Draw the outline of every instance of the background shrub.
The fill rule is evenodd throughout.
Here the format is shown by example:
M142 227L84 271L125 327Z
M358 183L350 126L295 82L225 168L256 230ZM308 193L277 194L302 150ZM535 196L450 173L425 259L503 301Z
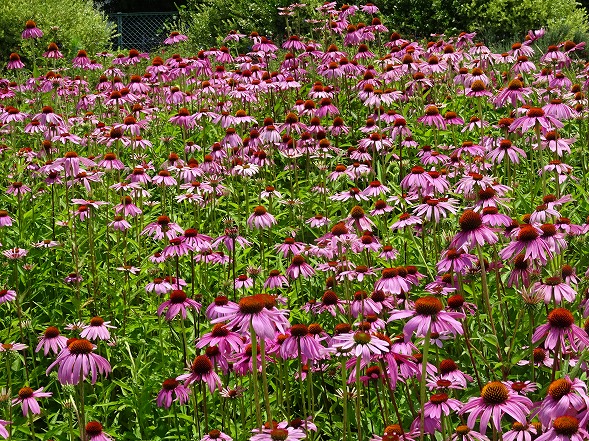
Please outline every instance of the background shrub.
M79 49L86 49L90 55L109 46L113 31L104 14L95 8L91 0L28 0L24 2L20 0L1 0L0 5L0 53L3 60L7 60L10 53L16 51L27 57L27 43L23 44L21 34L27 20L34 20L45 35L36 43L44 50L51 41L57 43L65 57L71 59Z

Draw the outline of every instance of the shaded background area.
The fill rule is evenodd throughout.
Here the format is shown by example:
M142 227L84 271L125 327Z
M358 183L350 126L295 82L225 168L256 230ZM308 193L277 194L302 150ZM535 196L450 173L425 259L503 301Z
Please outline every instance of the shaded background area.
M95 4L102 9L105 13L110 14L118 12L128 13L135 12L173 12L177 11L177 6L186 5L186 0L107 0L103 0L101 1L95 1Z

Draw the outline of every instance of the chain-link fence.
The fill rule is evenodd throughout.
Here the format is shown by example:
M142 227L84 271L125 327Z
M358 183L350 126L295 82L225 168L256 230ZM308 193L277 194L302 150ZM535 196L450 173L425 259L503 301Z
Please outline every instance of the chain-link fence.
M115 13L110 16L110 20L116 24L117 36L113 42L115 46L121 49L129 49L134 48L141 51L149 51L162 44L164 40L168 35L171 27L178 19L178 14L174 12L143 12L139 13Z

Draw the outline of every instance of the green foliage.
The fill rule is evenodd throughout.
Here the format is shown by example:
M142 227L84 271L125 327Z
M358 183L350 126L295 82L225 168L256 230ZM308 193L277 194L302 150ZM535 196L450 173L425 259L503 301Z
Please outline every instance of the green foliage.
M92 0L28 0L24 2L17 0L3 0L0 4L0 56L5 60L11 52L18 52L25 57L30 49L31 42L22 40L21 35L27 20L33 20L44 33L43 37L34 43L44 51L49 42L57 43L65 57L73 58L78 49L87 49L89 54L102 50L108 46L113 32L112 26L108 23L104 14L94 8Z
M287 18L277 14L278 8L287 6L293 2L286 0L213 0L208 1L198 0L189 0L187 6L179 8L183 25L187 27L191 44L196 48L218 46L224 37L232 30L237 30L246 35L253 31L257 31L261 35L267 36L271 38L284 36L290 27L294 34L302 32L299 21L296 16ZM313 0L307 3L307 12L297 11L302 15L309 17L309 12L323 2Z
M554 36L556 42L575 38L583 40L587 38L588 25L586 11L578 6L576 0L565 0L557 2L546 2L542 0L493 0L489 1L477 0L472 0L468 6L467 13L469 24L469 29L478 31L480 36L489 42L494 43L506 40L522 39L529 29L547 28L550 34Z

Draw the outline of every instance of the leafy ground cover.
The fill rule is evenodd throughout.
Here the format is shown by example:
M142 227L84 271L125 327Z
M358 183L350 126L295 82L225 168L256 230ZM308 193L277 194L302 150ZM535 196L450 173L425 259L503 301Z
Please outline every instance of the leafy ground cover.
M587 440L587 355L588 337L587 271L587 69L573 41L545 48L541 30L531 31L507 53L494 54L471 34L411 42L388 30L374 5L337 7L330 2L320 7L312 38L292 35L279 45L258 34L229 33L223 47L185 54L179 49L187 37L174 31L160 55L79 52L73 60L64 60L55 44L25 62L12 53L0 85L1 193L0 200L2 381L0 436L20 440L372 440ZM43 31L28 21L22 39L30 49ZM296 22L302 5L293 5L280 12Z

